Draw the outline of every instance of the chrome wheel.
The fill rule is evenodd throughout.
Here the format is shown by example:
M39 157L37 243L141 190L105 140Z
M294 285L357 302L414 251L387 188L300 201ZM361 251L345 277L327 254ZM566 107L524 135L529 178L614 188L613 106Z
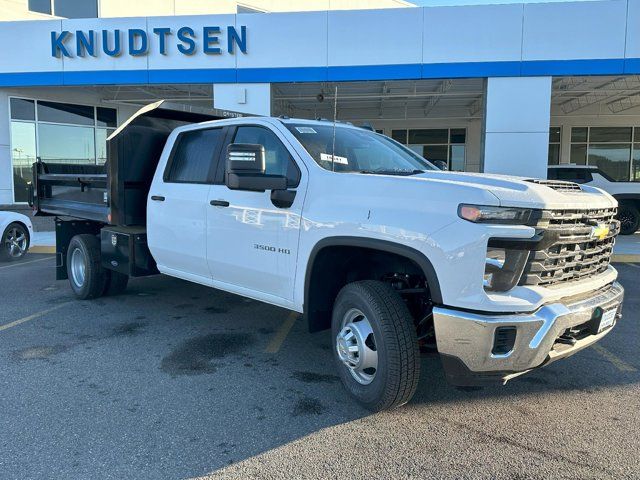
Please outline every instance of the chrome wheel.
M7 250L9 256L13 258L19 258L23 256L26 252L28 244L27 234L20 228L16 227L12 227L6 234L5 239L5 247Z
M343 318L341 329L336 338L336 351L338 356L341 361L348 369L350 373L357 382L364 385L368 385L374 380L378 366L378 355L374 333L371 325L368 319L360 310L353 308L346 312Z
M85 254L80 248L76 248L73 252L71 258L71 270L72 278L74 282L78 287L82 287L84 285L86 273L85 258Z

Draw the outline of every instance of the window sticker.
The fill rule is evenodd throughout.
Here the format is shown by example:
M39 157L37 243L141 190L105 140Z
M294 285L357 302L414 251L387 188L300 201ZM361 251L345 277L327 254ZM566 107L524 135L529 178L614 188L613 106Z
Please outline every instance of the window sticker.
M316 134L317 132L314 128L310 127L305 127L301 126L299 127L295 127L296 129L299 133L308 134Z
M336 164L348 165L348 159L345 157L338 156L334 156L332 161ZM320 159L323 161L331 162L332 160L332 155L324 153L320 153Z

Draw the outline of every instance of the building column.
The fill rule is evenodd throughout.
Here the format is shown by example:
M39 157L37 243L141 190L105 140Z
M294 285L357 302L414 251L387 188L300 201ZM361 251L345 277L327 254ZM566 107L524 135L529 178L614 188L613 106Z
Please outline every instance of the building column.
M10 147L10 137L9 104L8 94L0 90L0 205L9 205L14 203L13 190L13 174Z
M483 158L484 172L543 178L547 176L548 151L552 77L515 77L513 78L488 78L486 84L485 120Z
M213 103L215 108L256 115L269 116L271 113L271 84L267 83L257 83L253 84L214 84L213 89Z

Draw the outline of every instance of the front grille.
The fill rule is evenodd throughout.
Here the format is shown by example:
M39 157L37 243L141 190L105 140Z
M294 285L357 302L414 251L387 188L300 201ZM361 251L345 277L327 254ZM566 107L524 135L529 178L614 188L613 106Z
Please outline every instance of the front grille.
M582 191L581 187L577 183L564 181L545 180L537 179L529 179L528 182L546 186L556 191L569 192L573 191L578 192Z
M529 255L519 285L532 285L549 286L577 280L604 272L610 263L616 236L619 231L619 222L614 219L616 208L608 209L576 210L545 210L535 226L538 240ZM597 237L598 227L603 225L609 226L609 232L601 238Z

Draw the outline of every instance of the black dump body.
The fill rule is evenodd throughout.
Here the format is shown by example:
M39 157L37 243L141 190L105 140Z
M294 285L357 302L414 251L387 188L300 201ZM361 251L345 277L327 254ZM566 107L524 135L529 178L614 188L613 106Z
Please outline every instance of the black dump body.
M174 129L187 124L238 116L236 113L212 109L204 109L159 101L142 108L112 134L107 141L107 162L103 165L84 165L37 162L33 165L33 190L32 199L35 215L53 215L88 220L114 226L146 226L146 199L160 157L168 137Z

